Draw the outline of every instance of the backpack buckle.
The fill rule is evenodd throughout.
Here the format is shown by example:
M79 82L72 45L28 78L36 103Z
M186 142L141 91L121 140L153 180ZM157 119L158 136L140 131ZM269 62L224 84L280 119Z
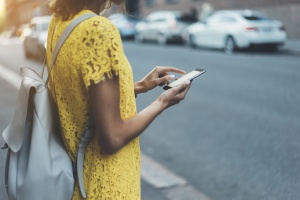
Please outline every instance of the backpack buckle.
M8 147L9 147L7 143L6 143L0 148L3 149L8 149Z

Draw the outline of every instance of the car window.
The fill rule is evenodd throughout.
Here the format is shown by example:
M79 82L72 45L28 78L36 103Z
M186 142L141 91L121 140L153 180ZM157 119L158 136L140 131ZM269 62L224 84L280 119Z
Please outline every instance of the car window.
M188 19L187 19L181 15L180 16L180 12L156 12L151 14L146 17L145 21L149 22L153 22L153 21L157 22L170 20L171 19L176 19L174 18L181 20L190 20Z
M36 24L30 24L29 28L34 31L36 30Z
M233 23L237 21L234 17L230 16L225 16L221 18L219 18L219 20L220 22L225 23Z
M242 17L249 21L258 21L267 20L271 20L273 19L269 17L264 15L242 15Z
M49 23L42 23L41 26L41 31L47 31L48 29Z
M124 16L124 18L125 20L134 22L138 21L138 18L134 16Z
M177 20L182 22L193 23L198 21L196 17L192 15L188 14L184 14L176 16L176 18Z
M116 24L125 23L126 19L124 17L120 16L113 16L109 18L112 22Z
M150 15L146 17L145 21L151 22L154 21L159 18L160 14L159 16L159 13L154 13L150 14Z
M154 22L162 22L166 21L166 18L157 18L152 21Z
M207 24L208 23L212 23L216 22L220 20L220 15L218 14L214 14L212 15L206 19Z

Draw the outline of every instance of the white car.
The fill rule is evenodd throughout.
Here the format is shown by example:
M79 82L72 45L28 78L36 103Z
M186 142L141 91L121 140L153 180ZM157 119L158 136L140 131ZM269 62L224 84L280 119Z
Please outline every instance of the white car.
M182 41L182 31L188 26L197 21L195 17L189 13L185 13L178 11L155 11L147 16L144 20L137 23L136 28L136 33L135 37L136 41L140 42L147 41L155 41L160 44L166 44L170 41Z
M198 22L191 25L184 31L183 36L184 40L191 46L204 47L223 49L227 53L232 53L235 49L242 48L247 48L256 45L270 45L275 51L280 46L284 44L286 40L286 33L282 22L275 20L264 14L256 11L246 10L225 10L221 11L216 11L203 22Z
M24 33L20 36L23 40L23 45L26 58L35 58L39 60L43 60L45 56L45 44L47 40L48 31L48 27L51 19L51 16L39 16L41 17L36 17L32 18L29 24L29 27L22 32Z

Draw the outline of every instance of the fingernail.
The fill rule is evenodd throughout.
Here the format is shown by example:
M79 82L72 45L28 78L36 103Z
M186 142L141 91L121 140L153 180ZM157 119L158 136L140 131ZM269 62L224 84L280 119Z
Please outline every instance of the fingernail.
M187 80L186 83L186 85L189 85L190 84L190 80Z
M175 78L175 75L170 75L170 78L173 79Z

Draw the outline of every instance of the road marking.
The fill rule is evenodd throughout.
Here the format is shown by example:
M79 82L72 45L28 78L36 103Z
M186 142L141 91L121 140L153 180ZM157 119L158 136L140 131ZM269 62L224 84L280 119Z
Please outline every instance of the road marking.
M183 186L187 184L186 180L178 176L166 168L159 164L149 157L143 154L142 155L141 161L142 165L141 175L144 180L156 188L168 188L178 186Z
M169 200L211 200L207 196L202 193L189 184L187 180L174 173L151 158L143 154L141 156L141 173L142 179L159 191ZM9 69L0 64L0 77L5 80L17 89L19 90L21 81L22 80L21 76Z
M0 74L1 78L3 78L5 80L17 89L21 88L20 87L21 80L22 80L21 76L12 71L0 64Z
M188 183L188 181L173 172L152 159L142 153L141 160L142 165L141 170L141 175L144 181L151 185L158 190L160 190L163 195L169 200L212 200L204 194L199 191Z

